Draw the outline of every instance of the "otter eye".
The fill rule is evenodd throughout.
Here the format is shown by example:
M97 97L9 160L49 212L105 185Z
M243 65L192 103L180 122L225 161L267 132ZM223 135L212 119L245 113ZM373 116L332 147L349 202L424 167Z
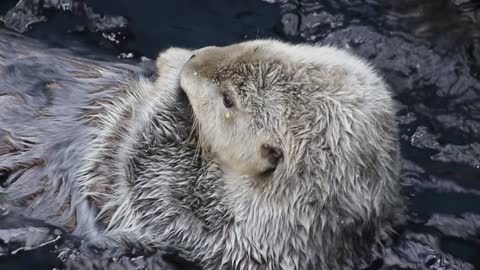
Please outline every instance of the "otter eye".
M223 94L223 101L224 105L226 108L230 108L233 107L234 104L232 99L228 94L224 93Z

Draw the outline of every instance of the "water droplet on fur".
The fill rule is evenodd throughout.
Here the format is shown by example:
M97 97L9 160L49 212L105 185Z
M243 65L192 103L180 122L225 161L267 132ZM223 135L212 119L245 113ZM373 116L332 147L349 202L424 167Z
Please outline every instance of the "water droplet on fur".
M194 76L198 76L196 75L199 73L195 72L193 74Z

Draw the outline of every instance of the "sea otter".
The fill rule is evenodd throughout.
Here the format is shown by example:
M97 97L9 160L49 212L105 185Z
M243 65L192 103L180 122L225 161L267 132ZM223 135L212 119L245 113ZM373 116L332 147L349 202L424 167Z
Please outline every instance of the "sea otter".
M388 86L369 64L350 53L331 47L308 45L294 45L274 40L254 40L223 47L208 47L197 50L172 48L161 53L157 60L158 79L148 79L134 67L72 57L41 47L36 52L20 53L21 47L11 56L0 57L1 103L9 108L0 115L0 170L3 176L0 199L9 209L62 226L94 242L115 245L133 244L146 247L174 249L187 259L198 262L204 269L357 269L367 262L391 230L391 221L398 213L401 203L399 191L399 153L394 103Z

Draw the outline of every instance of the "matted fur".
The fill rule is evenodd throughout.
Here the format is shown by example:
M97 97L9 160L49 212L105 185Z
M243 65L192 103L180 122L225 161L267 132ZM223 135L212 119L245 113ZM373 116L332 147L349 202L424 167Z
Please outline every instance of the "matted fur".
M10 208L70 229L95 241L117 244L136 243L145 246L175 248L187 258L198 262L206 269L358 269L387 235L400 202L397 179L399 167L396 121L393 101L386 85L369 65L352 55L334 48L302 45L295 46L271 40L246 42L222 48L206 48L194 52L181 49L169 49L157 59L159 76L155 83L141 76L141 69L130 66L75 58L63 52L53 52L40 46L26 49L28 42L14 48L0 39L1 112L0 169L3 175L0 199ZM265 143L281 149L282 159L267 176L261 172L270 165L259 149ZM221 95L225 90L233 96L235 108L224 108Z

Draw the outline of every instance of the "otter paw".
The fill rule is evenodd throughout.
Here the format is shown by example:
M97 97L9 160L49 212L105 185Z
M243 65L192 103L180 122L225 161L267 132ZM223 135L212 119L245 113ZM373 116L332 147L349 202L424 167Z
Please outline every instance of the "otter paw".
M180 70L193 54L193 51L187 49L172 47L160 53L156 61L156 64L159 75L161 75L171 70Z

